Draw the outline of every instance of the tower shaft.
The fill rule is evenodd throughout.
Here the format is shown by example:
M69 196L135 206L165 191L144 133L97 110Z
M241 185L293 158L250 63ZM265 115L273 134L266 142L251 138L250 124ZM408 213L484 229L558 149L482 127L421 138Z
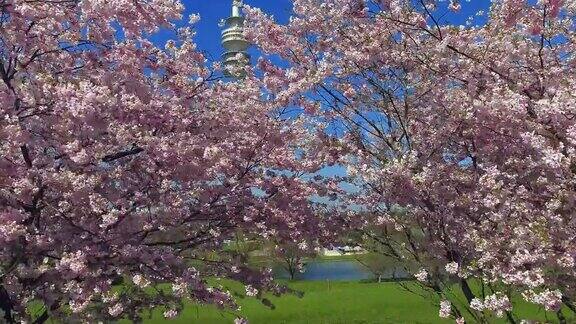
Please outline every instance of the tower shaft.
M224 66L225 75L231 77L238 77L244 74L242 67L243 67L249 64L249 56L247 51L249 44L243 34L244 20L240 13L242 2L238 0L233 0L232 7L232 15L225 20L225 28L222 32L222 46L224 47L225 51L222 57Z

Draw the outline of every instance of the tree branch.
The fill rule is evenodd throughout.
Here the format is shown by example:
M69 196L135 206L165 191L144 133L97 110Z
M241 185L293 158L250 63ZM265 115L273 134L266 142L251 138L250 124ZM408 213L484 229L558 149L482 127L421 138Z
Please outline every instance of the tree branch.
M102 159L103 162L112 162L119 159L129 156L138 154L144 151L144 149L139 147L135 147L131 149L126 151L123 151L116 153L104 156Z

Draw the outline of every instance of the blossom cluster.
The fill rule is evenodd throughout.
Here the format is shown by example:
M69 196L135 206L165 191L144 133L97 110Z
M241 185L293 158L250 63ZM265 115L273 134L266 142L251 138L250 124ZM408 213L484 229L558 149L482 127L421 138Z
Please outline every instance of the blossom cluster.
M261 80L249 76L242 82L221 82L219 68L206 65L207 59L193 42L194 26L201 16L191 15L187 27L177 28L174 22L182 19L183 5L175 0L127 1L6 1L0 4L2 11L0 36L2 43L0 94L0 306L8 321L35 321L25 309L30 300L44 305L44 315L67 322L108 322L123 317L138 320L143 309L160 305L168 318L176 316L186 298L223 307L235 307L232 296L221 287L211 287L205 280L210 277L229 277L249 285L251 294L270 289L281 291L270 279L270 273L249 269L239 256L223 253L217 261L210 258L211 251L220 250L239 233L246 233L249 239L274 239L279 242L307 242L312 248L317 245L325 229L313 215L309 198L318 190L302 179L302 174L315 172L320 163L299 157L295 152L309 134L295 123L279 118L277 103L262 101ZM164 45L152 43L150 35L162 28L173 30L176 37ZM172 286L172 293L150 294L148 287L167 283ZM195 260L196 268L190 268L190 259ZM270 171L281 170L285 173L274 174Z
M363 233L360 244L382 243L380 249L411 266L418 281L432 291L458 284L465 295L467 304L451 300L453 312L449 316L456 317L460 308L487 309L500 317L514 311L505 291L513 291L527 301L556 311L563 303L574 309L576 278L574 263L576 255L576 193L574 189L576 168L576 74L574 53L576 49L576 9L572 1L526 1L508 0L496 1L475 16L487 19L483 23L454 26L447 17L463 14L465 1L411 1L397 0L373 2L350 0L294 0L294 13L289 22L282 25L256 8L247 8L247 37L265 53L277 55L284 63L275 65L265 57L261 59L262 83L278 103L298 102L308 120L308 127L316 130L317 157L326 164L346 167L346 175L336 180L354 186L354 191L326 181L325 196L333 198L340 213L332 219L353 231ZM492 287L482 302L466 280L473 280ZM447 303L442 303L440 315L449 315Z

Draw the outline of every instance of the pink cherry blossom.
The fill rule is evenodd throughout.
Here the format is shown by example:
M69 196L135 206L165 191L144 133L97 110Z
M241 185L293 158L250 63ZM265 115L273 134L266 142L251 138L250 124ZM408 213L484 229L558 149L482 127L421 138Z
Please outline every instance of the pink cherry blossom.
M466 300L464 304L443 293L439 299L451 302L455 319L473 308L489 310L475 315L482 321L494 315L514 317L507 291L523 296L526 301L552 310L564 303L569 309L576 309L576 273L574 266L576 229L574 180L576 160L575 92L576 8L573 1L539 1L509 0L495 1L476 15L488 17L481 25L454 26L446 16L446 9L460 9L449 14L464 20L466 1L380 1L363 14L354 0L294 0L293 17L283 25L256 8L247 8L246 36L262 50L262 83L279 105L300 105L305 125L316 137L307 141L307 147L317 161L346 168L346 175L335 179L323 179L322 196L333 198L331 219L343 229L363 234L359 244L376 245L403 264L408 264L423 288L438 294L439 287L458 286ZM497 287L488 292L475 291L471 281ZM343 189L338 184L343 181L354 186L354 190ZM273 54L282 64L271 64Z
M423 282L425 282L428 278L428 272L426 270L422 269L414 275L418 281Z
M242 318L237 318L234 320L234 324L247 324L249 323L246 319Z
M447 318L450 317L451 313L451 304L450 302L446 300L442 300L440 303L439 317L443 318Z
M109 308L108 311L111 316L116 317L120 315L123 311L124 309L122 305L118 303Z
M446 272L450 273L451 274L457 274L458 272L459 267L458 263L454 262L452 262L447 264L446 264L445 268Z
M183 4L172 0L128 1L8 1L2 4L2 56L0 60L0 268L0 306L7 322L37 320L24 310L29 300L44 305L42 317L67 322L107 322L115 318L138 318L144 309L156 306L179 310L185 299L235 308L233 297L221 289L208 287L207 278L229 277L261 291L283 292L267 272L247 267L240 256L223 253L217 263L207 259L209 254L223 249L227 241L242 233L254 240L273 237L279 242L306 242L311 247L318 246L330 231L314 214L310 199L319 189L304 178L322 167L322 162L302 158L295 153L312 136L296 121L283 119L276 101L263 99L263 83L250 72L242 82L222 82L217 64L210 64L192 39L199 16L194 14L182 23ZM164 44L152 43L151 36L162 28L175 37ZM166 283L174 288L170 294L150 295L143 290ZM266 170L281 170L286 174L270 175ZM202 266L190 268L190 258Z
M171 309L164 312L163 315L165 318L170 319L177 317L178 313L179 312L173 309Z

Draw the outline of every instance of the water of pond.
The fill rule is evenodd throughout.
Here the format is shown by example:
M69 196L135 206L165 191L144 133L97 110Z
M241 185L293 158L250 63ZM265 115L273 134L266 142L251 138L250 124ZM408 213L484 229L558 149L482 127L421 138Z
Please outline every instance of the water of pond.
M375 279L375 275L360 263L354 260L342 260L338 261L310 261L306 263L303 273L297 273L295 279L300 280L332 280L353 281L360 280ZM380 279L405 278L408 276L406 272L401 269L397 269L391 268L384 272ZM284 269L280 267L276 267L274 270L275 277L279 279L289 279L289 273Z

